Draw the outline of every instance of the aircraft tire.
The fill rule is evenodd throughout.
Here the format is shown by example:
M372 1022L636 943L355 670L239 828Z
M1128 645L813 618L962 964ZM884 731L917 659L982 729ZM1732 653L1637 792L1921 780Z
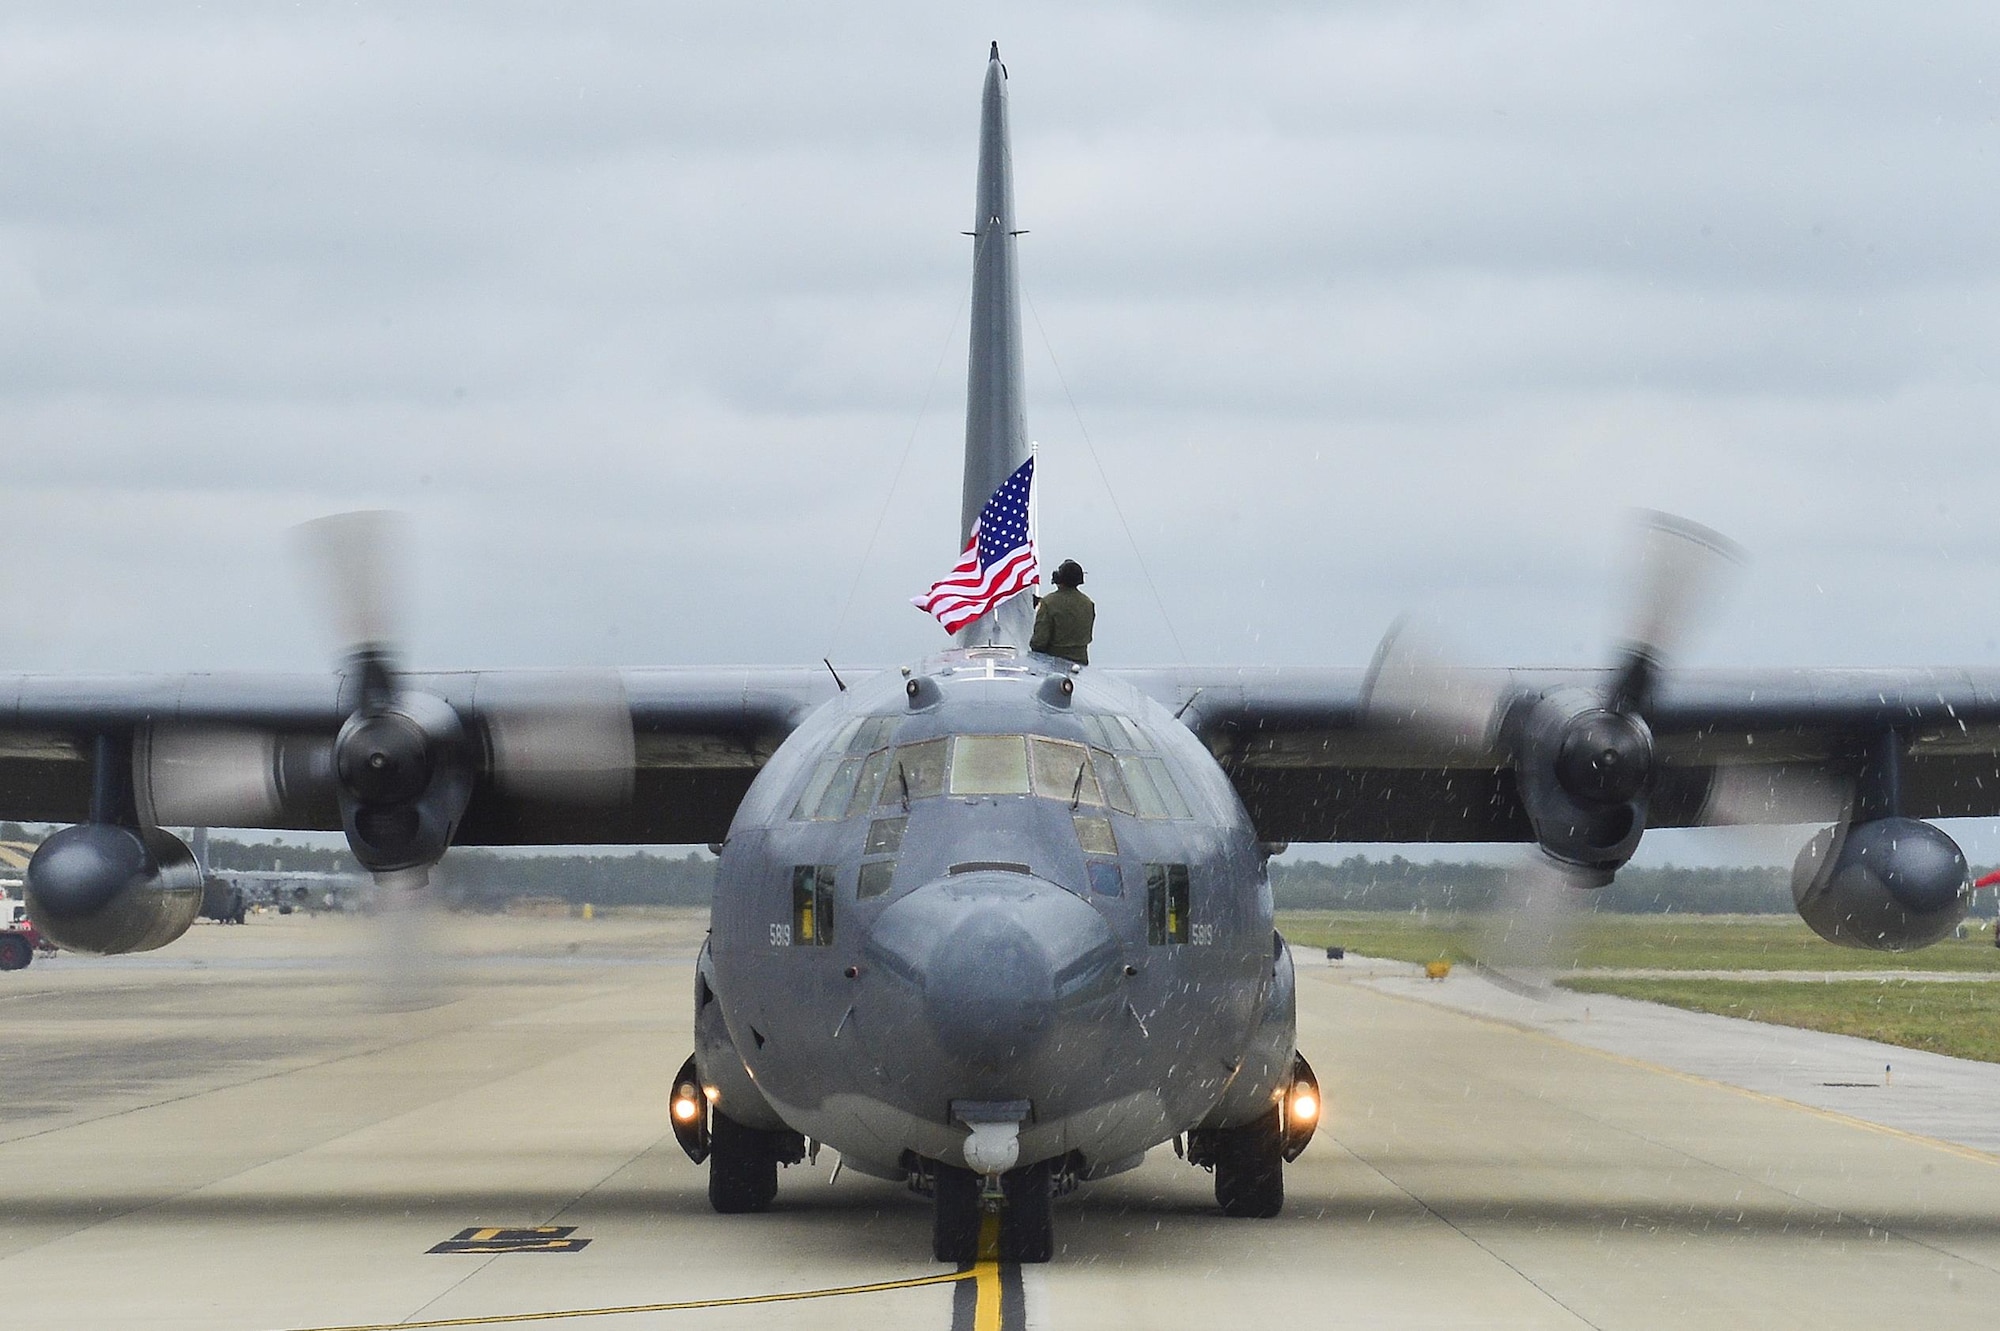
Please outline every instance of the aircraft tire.
M1284 1204L1283 1159L1285 1140L1280 1108L1274 1106L1270 1112L1252 1124L1217 1131L1214 1173L1215 1197L1225 1215L1241 1218L1270 1218L1279 1215Z
M1000 1219L999 1254L1001 1260L1039 1264L1051 1260L1054 1254L1053 1185L1051 1162L1044 1161L1004 1173L1001 1180L1006 1202Z
M718 1110L711 1112L708 1191L712 1209L721 1214L755 1213L767 1210L777 1194L777 1154L765 1133L738 1123Z
M979 1200L981 1185L979 1176L968 1170L940 1163L935 1166L932 1183L934 1257L938 1262L965 1265L977 1261L982 1217Z
M26 968L33 960L33 949L26 939L17 934L0 936L0 971L12 971Z

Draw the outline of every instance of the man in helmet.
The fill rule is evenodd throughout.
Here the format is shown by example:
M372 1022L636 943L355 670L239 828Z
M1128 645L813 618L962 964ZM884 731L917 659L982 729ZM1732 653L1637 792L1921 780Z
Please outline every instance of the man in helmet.
M1066 658L1080 665L1088 664L1088 648L1093 635L1095 615L1094 603L1080 589L1085 572L1075 560L1064 560L1050 577L1057 589L1039 600L1030 646L1031 650Z

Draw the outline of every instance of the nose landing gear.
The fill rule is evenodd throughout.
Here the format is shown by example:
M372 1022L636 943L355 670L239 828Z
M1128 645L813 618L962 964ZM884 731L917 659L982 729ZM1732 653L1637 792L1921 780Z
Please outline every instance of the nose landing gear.
M1042 1161L998 1174L997 1197L989 1178L963 1168L940 1163L932 1165L933 1235L934 1256L937 1261L963 1265L983 1260L1037 1263L1049 1261L1054 1253L1053 1214L1054 1180L1053 1161ZM988 1226L989 1216L997 1222Z

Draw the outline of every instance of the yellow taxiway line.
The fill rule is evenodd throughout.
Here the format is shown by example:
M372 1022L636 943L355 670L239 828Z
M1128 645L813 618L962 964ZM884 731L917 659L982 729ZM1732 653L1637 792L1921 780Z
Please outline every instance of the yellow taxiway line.
M460 1328L771 1304L896 1291L974 1281L973 1331L1001 1331L1003 1291L998 1255L999 1217L991 1212L982 1218L978 1260L968 1269L929 1276L810 1290L698 1300L379 1323L298 1328L294 1331L420 1331L427 1328Z
M974 1279L975 1299L972 1331L1001 1331L1003 1294L999 1261L999 1215L990 1211L983 1214L979 1243L979 1259L968 1273Z
M409 1331L413 1329L473 1327L546 1321L758 1305L887 1292L975 1280L979 1282L979 1310L975 1324L982 1331L1000 1331L998 1262L982 1260L970 1269L936 1275L858 1285L780 1293L685 1301L408 1321L300 1328L296 1331ZM987 1315L988 1287L991 1291L991 1314Z

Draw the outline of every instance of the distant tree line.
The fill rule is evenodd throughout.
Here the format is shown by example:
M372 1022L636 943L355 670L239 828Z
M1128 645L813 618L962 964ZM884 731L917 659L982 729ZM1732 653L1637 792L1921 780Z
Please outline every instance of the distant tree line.
M716 863L713 856L692 851L676 856L645 851L568 855L523 855L474 849L451 852L437 876L442 893L451 904L470 909L500 909L511 899L524 896L559 898L574 904L678 906L708 906L713 893Z
M664 849L566 854L534 854L474 848L453 850L437 873L437 889L447 900L469 909L501 909L511 899L526 896L557 898L574 904L702 906L711 901L717 861L705 853ZM1335 861L1293 860L1273 862L1270 872L1275 902L1280 909L1473 910L1491 903L1502 888L1506 867L1483 862L1417 862L1397 855L1383 861L1355 855ZM1596 910L1626 914L1685 913L1789 914L1793 909L1788 868L1692 868L1630 867L1594 896ZM269 842L244 842L218 837L210 841L210 865L217 870L281 870L362 874L345 848ZM39 841L41 830L0 823L0 840ZM1994 917L2000 893L1988 891L1975 895L1973 915Z
M361 868L344 847L322 847L288 844L282 841L245 843L215 837L210 840L207 853L208 867L218 871L294 871L362 874Z
M518 897L543 897L599 905L707 905L713 893L715 858L692 850L681 855L651 851L543 855L474 848L453 849L435 873L435 885L443 899L461 908L498 910ZM215 838L210 844L209 861L215 870L305 871L363 875L362 869L344 848L313 847L276 842L243 843Z
M1397 855L1383 862L1356 855L1336 862L1282 861L1270 865L1274 900L1280 909L1476 910L1491 904L1501 889L1508 869L1499 865L1475 862L1414 862ZM1786 914L1793 912L1789 868L1626 867L1611 885L1593 894L1595 910L1628 914L1697 913ZM1990 917L1995 913L1995 892L1977 893L1972 913Z

